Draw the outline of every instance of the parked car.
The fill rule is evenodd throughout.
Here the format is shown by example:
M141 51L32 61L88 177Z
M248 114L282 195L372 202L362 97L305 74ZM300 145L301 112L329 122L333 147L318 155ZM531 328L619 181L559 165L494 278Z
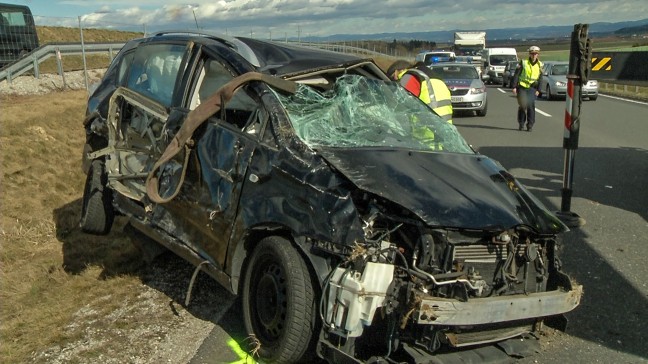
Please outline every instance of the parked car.
M513 81L516 68L519 63L518 61L507 61L506 65L502 74L502 86L504 87L513 88Z
M89 98L84 126L87 138L82 163L87 176L82 203L80 227L90 234L109 234L116 215L125 215L130 225L193 264L241 298L246 350L266 363L301 363L316 355L331 363L392 362L431 362L435 355L447 355L464 362L486 349L488 357L520 354L520 345L536 345L533 336L545 320L558 317L578 306L583 289L562 272L557 253L560 234L568 229L499 163L474 151L457 130L400 85L390 81L372 60L277 42L212 34L162 33L128 42L113 60L102 81Z
M453 111L474 111L479 116L485 116L487 113L487 92L486 87L475 67L469 63L444 63L442 64L435 64L428 66L436 78L443 80L450 90Z
M540 84L540 89L545 97L549 100L566 97L567 88L567 78L569 63L567 62L544 62L542 72L542 78ZM581 94L583 98L588 98L593 101L597 99L598 95L598 81L594 80L589 80L586 84L581 87Z

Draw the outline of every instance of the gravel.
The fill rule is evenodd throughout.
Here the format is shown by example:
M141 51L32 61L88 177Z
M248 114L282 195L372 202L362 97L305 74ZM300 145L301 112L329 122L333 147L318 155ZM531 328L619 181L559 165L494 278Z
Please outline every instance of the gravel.
M68 90L79 90L85 88L85 82L84 71L72 71L65 73L64 77L57 74L41 74L40 78L36 78L32 75L15 77L10 84L7 80L0 81L0 94L5 95L42 95L52 92ZM88 83L90 87L99 81L105 72L105 69L88 70Z

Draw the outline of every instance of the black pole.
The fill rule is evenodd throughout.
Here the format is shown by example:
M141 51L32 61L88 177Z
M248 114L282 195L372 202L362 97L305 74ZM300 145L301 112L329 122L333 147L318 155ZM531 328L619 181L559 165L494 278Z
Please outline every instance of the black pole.
M563 142L564 154L564 161L561 209L556 214L567 226L572 227L582 226L586 221L571 210L571 202L576 151L578 147L580 124L580 116L582 97L582 85L587 83L591 67L591 44L588 34L588 24L576 24L572 33L570 48L568 79L566 102L565 125Z

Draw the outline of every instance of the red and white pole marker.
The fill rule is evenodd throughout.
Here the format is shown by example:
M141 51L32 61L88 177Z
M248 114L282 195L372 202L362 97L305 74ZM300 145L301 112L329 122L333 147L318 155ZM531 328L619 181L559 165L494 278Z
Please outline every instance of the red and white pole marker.
M571 115L573 103L574 91L574 80L570 77L567 84L566 101L565 117L564 122L565 127L564 132L564 137L569 139L572 125L572 115Z

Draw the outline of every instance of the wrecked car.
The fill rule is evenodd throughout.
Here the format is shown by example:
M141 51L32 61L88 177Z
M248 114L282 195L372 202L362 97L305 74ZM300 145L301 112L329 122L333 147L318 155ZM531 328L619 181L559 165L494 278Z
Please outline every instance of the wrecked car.
M113 60L102 81L90 97L84 123L87 139L83 152L83 168L87 174L80 225L89 234L108 234L116 215L127 215L130 224L157 243L181 256L241 298L244 325L250 339L250 353L264 362L297 363L319 357L331 363L417 363L468 358L481 349L480 358L525 354L521 343L531 343L545 321L558 318L578 305L583 289L563 273L557 253L560 234L568 229L499 163L474 151L454 128L398 84L391 82L372 60L311 48L249 38L197 33L161 33L128 42Z

